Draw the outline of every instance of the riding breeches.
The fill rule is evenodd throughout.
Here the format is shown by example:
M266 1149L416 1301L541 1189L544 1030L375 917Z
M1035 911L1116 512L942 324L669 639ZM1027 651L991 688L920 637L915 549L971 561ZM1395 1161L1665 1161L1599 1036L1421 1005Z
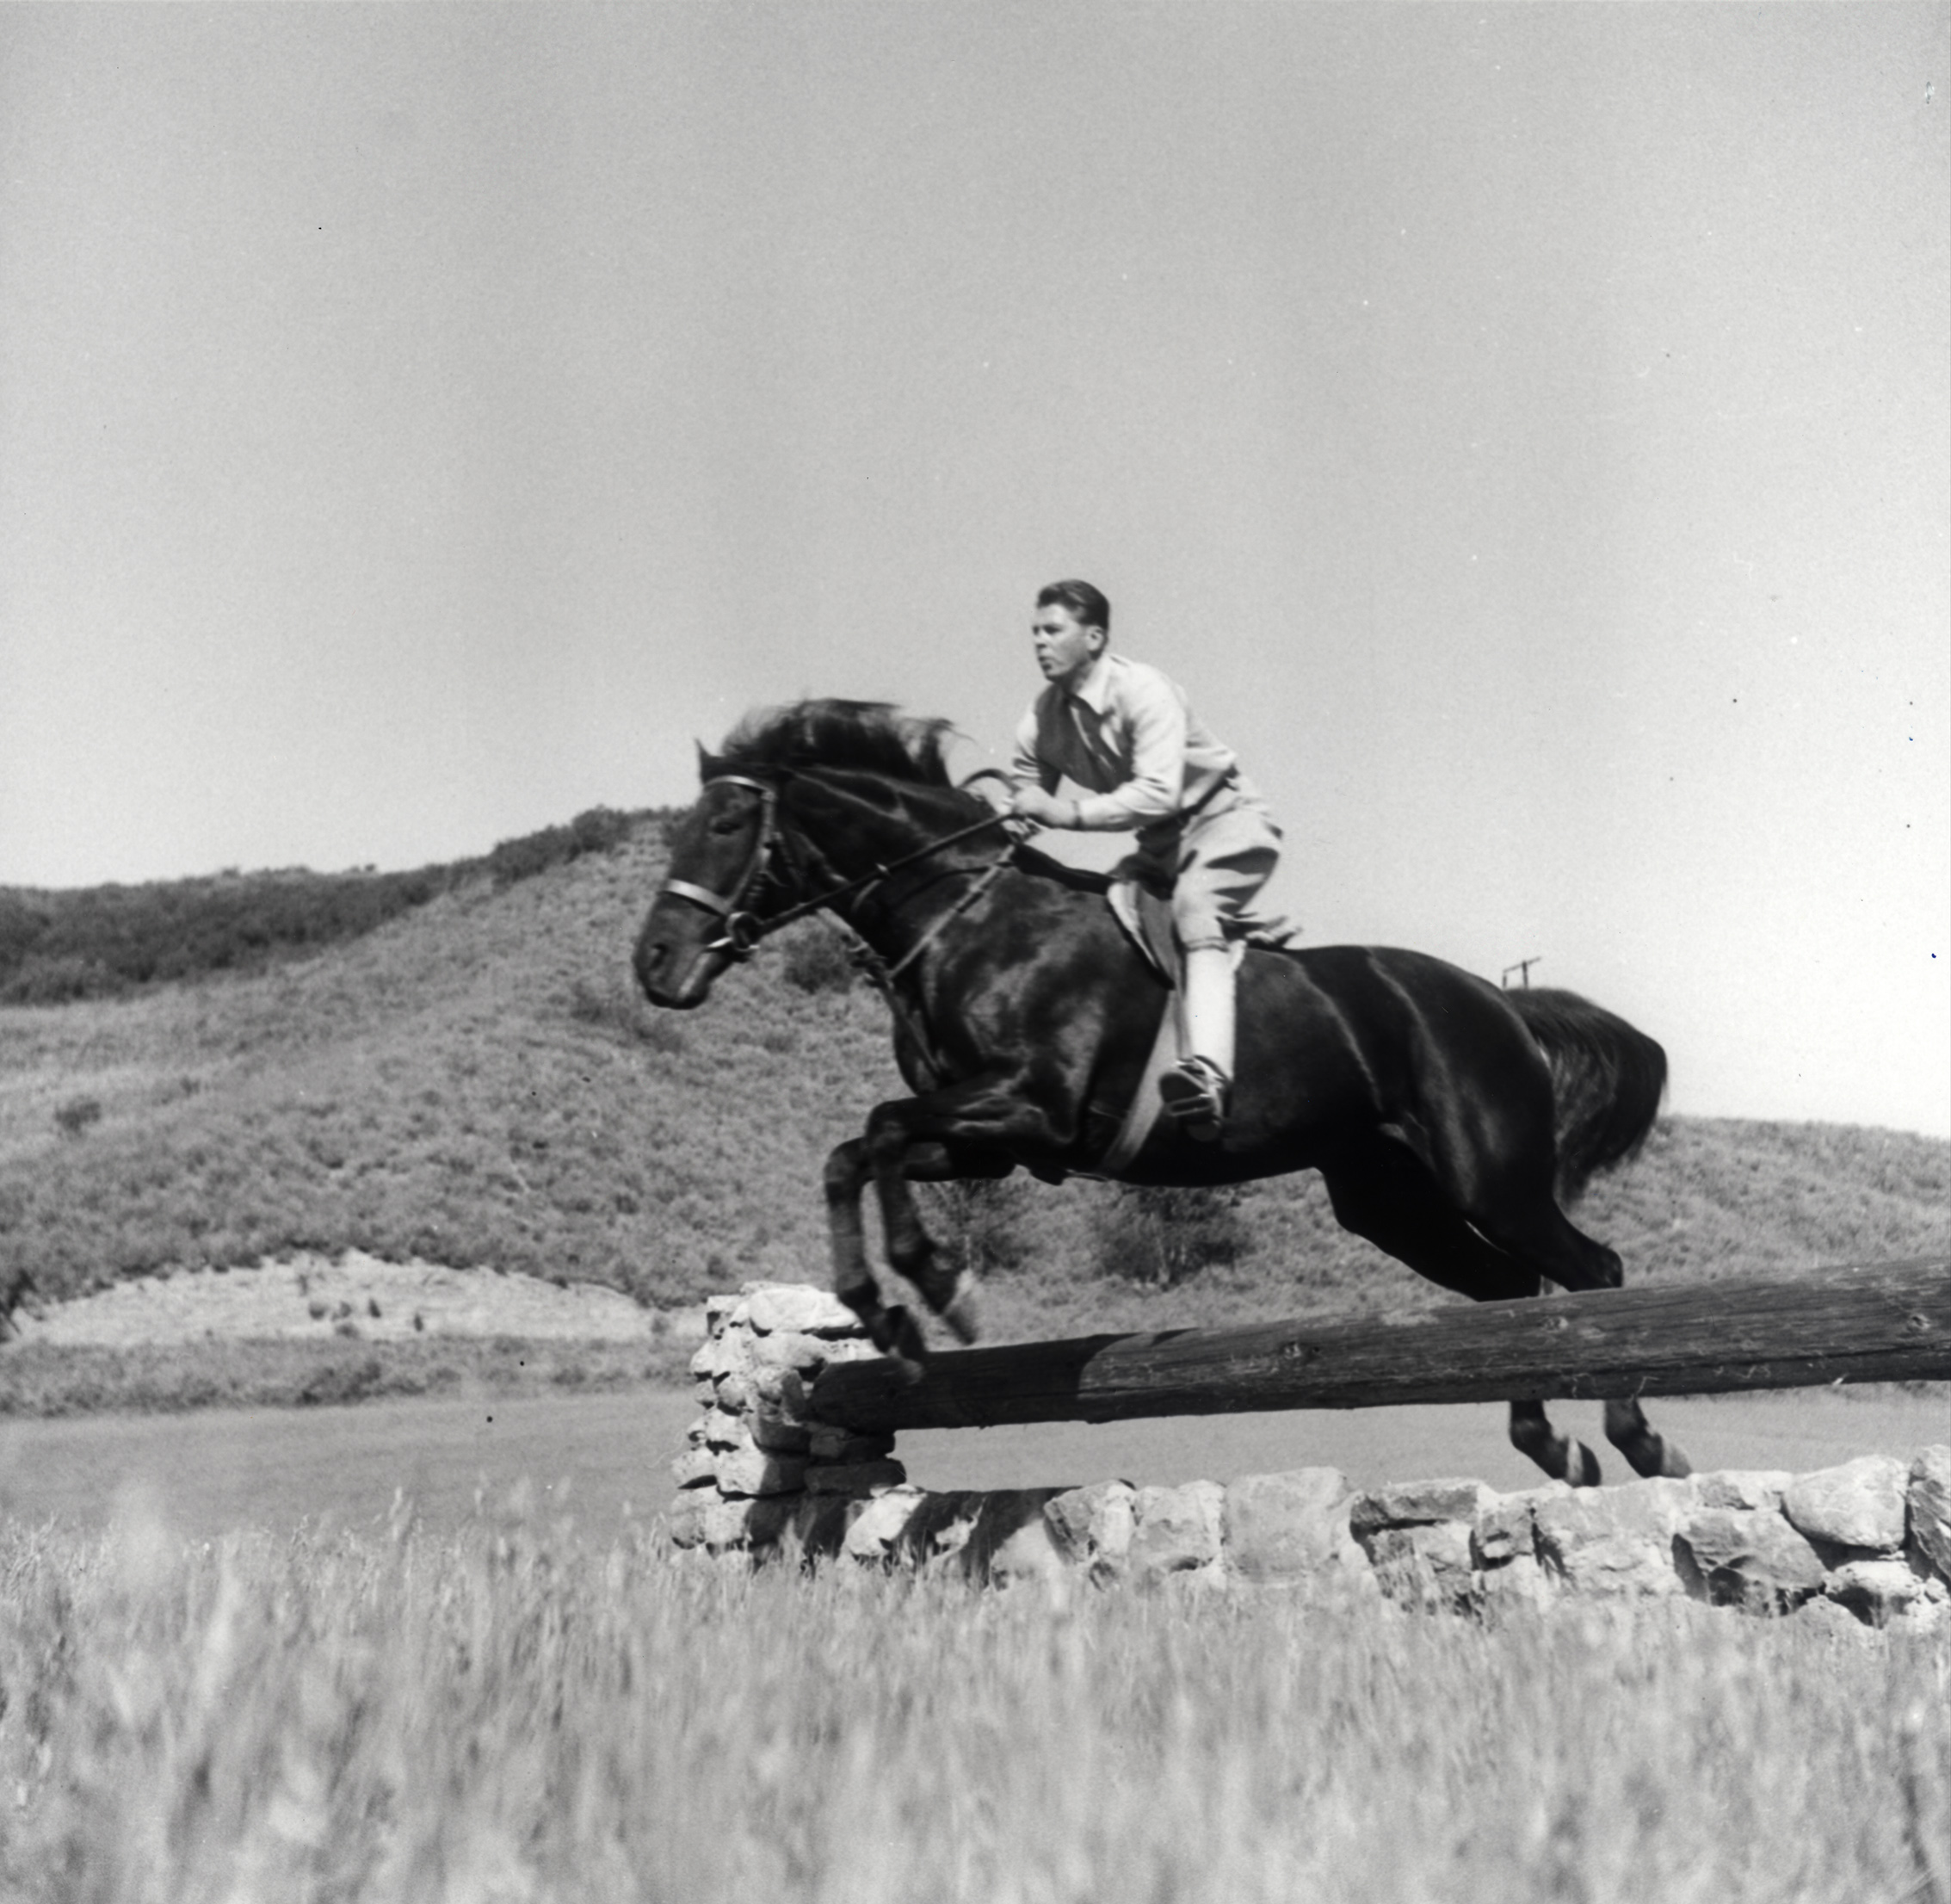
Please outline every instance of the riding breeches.
M1171 907L1180 946L1189 951L1224 943L1228 937L1242 937L1256 921L1252 904L1276 867L1282 833L1260 800L1228 790L1205 809L1186 820L1141 834L1133 870L1150 875L1155 884L1171 880Z

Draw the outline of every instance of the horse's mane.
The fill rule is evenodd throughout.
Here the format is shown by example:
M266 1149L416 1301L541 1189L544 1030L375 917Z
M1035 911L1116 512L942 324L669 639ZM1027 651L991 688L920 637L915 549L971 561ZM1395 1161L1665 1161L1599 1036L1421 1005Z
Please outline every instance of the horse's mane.
M756 709L746 714L724 739L718 755L704 757L703 775L769 769L802 770L823 767L871 772L904 783L946 789L954 787L943 758L944 739L954 730L948 720L904 715L891 704L817 697L780 708Z

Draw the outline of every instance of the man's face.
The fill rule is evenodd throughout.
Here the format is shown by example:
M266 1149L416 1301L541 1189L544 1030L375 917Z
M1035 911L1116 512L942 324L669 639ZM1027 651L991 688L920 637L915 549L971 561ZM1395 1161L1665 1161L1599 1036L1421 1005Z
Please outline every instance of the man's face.
M1081 682L1104 641L1103 631L1078 621L1072 609L1054 603L1037 609L1033 623L1033 638L1038 665L1049 682L1072 688Z

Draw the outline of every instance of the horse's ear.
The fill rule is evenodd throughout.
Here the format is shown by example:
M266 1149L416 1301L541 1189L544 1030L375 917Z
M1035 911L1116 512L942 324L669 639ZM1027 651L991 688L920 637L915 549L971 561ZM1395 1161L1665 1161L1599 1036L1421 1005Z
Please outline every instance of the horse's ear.
M718 761L704 747L701 743L695 742L699 761L699 771L701 784L713 777L718 769Z

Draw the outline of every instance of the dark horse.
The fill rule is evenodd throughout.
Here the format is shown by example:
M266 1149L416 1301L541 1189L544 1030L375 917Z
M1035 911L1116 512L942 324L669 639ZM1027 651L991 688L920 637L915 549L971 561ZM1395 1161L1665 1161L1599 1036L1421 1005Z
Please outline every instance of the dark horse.
M874 1106L861 1136L837 1146L824 1170L836 1287L885 1349L919 1357L920 1337L906 1311L882 1306L865 1252L861 1197L870 1178L879 1193L888 1261L966 1340L975 1335L971 1292L937 1260L908 1186L911 1181L1098 1173L1139 1083L1170 995L1106 906L1103 880L1077 875L1011 841L987 801L953 784L941 758L946 723L905 719L876 705L815 700L744 720L701 767L702 798L672 832L670 875L652 905L635 949L635 972L654 1005L689 1009L775 925L824 906L877 955L895 1017L897 1061L914 1095ZM1593 1175L1633 1155L1653 1122L1665 1081L1663 1049L1617 1017L1563 991L1504 992L1427 955L1382 947L1249 949L1239 973L1240 1055L1232 1116L1218 1144L1193 1142L1163 1117L1118 1180L1140 1184L1215 1185L1318 1168L1340 1222L1435 1283L1478 1301L1536 1295L1545 1278L1572 1291L1617 1287L1620 1257L1571 1225L1562 1210ZM1540 1402L1511 1404L1510 1438L1552 1475L1587 1485L1599 1478L1591 1451L1552 1429ZM1640 1474L1686 1474L1685 1458L1650 1427L1635 1401L1612 1401L1607 1433Z

